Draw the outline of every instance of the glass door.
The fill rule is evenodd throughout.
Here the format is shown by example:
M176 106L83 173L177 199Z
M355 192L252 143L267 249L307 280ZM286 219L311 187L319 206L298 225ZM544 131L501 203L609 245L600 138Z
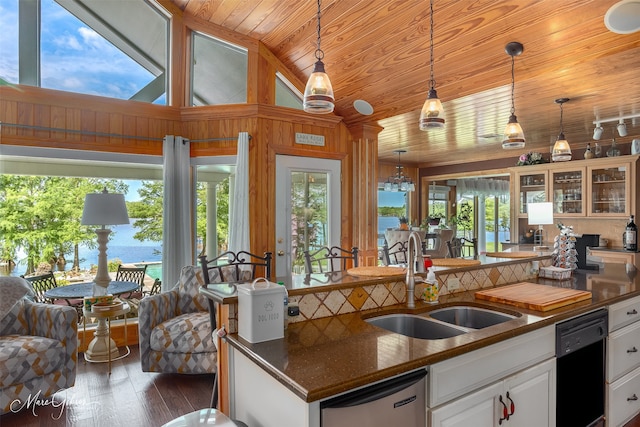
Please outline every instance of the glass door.
M547 174L546 170L541 172L519 173L516 175L518 186L518 216L526 216L528 203L538 203L547 201Z
M629 212L628 195L630 194L629 185L628 173L630 165L626 163L616 165L597 167L590 167L588 171L591 184L591 198L588 212L590 216L628 216Z
M276 246L275 261L277 277L305 273L303 255L305 250L313 251L323 246L340 246L340 202L341 198L340 185L340 161L323 159L278 155L276 161Z
M584 203L583 203L585 191L584 182L585 184L584 176L586 172L582 169L576 169L565 171L554 171L551 176L553 204L553 213L560 215L565 214L573 216L578 215L584 215Z

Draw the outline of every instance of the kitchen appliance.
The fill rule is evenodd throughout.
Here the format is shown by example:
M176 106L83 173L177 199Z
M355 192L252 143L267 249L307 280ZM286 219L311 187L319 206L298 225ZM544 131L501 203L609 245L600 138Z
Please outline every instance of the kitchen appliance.
M556 425L564 427L585 427L604 426L605 386L605 342L608 332L608 309L601 309L556 324L556 355L557 359L556 406Z
M321 427L351 427L355 425L371 427L386 427L393 426L414 427L426 425L426 370L423 369L334 398L321 403Z
M598 270L599 268L597 264L587 264L587 247L598 247L600 238L599 234L582 234L582 236L576 236L576 241L575 246L577 253L577 268L587 270Z

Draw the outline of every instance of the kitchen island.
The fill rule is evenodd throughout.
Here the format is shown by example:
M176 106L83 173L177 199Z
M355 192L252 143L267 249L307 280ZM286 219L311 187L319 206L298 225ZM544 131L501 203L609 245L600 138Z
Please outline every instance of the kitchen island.
M419 303L412 313L423 313L445 306L465 304L490 308L517 316L513 320L450 338L435 340L421 340L393 333L369 324L363 318L390 313L409 312L404 302L386 306L357 310L347 313L290 323L283 339L254 344L249 343L234 333L228 336L231 377L231 415L266 426L271 425L260 413L259 407L264 406L268 412L286 411L300 425L319 426L319 403L330 397L412 371L435 366L482 349L511 343L543 349L528 362L538 363L554 355L553 330L555 323L640 295L640 291L634 271L627 272L622 265L607 265L599 271L576 271L569 281L528 278L530 282L592 291L592 299L548 312L533 311L507 305L475 300L473 289L442 295L438 305ZM365 287L375 282L388 288L398 286L398 278L387 278L386 282L380 279L365 279L360 285ZM242 379L236 377L240 371L252 385L249 391ZM250 395L254 412L241 400ZM441 274L468 274L473 270L441 272ZM349 285L335 282L331 286L343 291ZM520 268L515 261L507 263L507 270ZM516 364L507 374L513 373L525 365ZM280 400L285 401L281 410L278 404ZM262 403L257 403L258 396L262 396ZM297 293L294 287L289 295Z

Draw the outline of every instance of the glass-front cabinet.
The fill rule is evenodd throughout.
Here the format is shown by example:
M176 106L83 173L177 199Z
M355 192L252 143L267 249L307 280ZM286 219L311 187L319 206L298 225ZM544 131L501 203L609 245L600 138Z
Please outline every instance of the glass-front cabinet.
M630 213L629 207L630 191L630 163L618 161L596 166L589 166L587 170L591 184L591 193L588 216L628 216Z
M522 172L516 172L517 192L517 210L518 216L527 216L527 205L530 203L537 203L547 201L547 189L548 173L545 171L541 171Z
M581 216L585 215L585 168L576 168L567 170L557 170L551 171L551 200L553 203L553 211L554 215Z

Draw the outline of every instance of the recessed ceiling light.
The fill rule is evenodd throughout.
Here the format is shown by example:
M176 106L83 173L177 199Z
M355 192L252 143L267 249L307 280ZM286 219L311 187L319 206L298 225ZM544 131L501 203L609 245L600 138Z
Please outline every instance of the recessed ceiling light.
M366 115L371 115L374 111L372 106L366 101L358 99L359 100L355 100L353 104L355 109L361 114Z
M611 31L618 34L630 34L640 30L640 0L622 0L609 8L604 17L604 22L607 28Z

